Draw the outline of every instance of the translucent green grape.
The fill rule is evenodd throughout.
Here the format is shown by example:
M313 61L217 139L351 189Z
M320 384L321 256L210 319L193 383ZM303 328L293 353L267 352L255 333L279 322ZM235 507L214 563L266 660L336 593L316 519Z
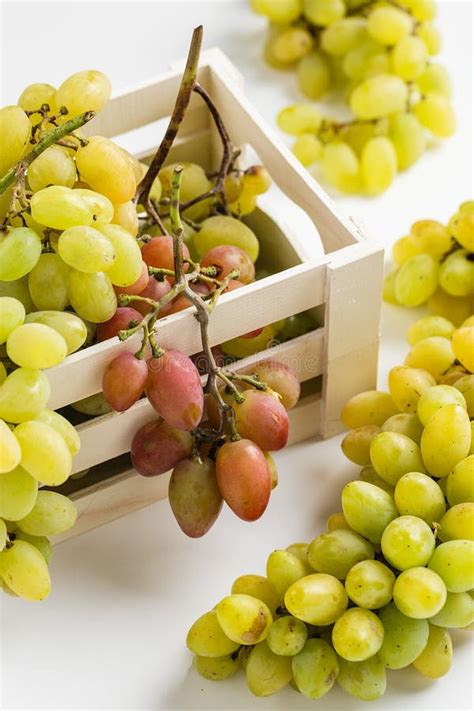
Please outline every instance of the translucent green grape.
M357 86L352 93L350 99L350 105L352 110L359 119L368 120L375 119L395 113L404 110L407 98L407 88L405 82L400 78L396 76L388 74L382 74L368 78Z
M247 595L233 594L223 599L216 607L217 620L225 635L235 642L242 644L255 644L262 641L266 638L269 628L273 620L270 610L262 601Z
M25 323L14 330L10 335L7 342L7 353L12 362L22 367L32 369L44 369L52 367L62 362L67 354L67 346L63 337L55 330L45 325L38 323Z
M275 654L269 647L265 641L263 641L255 646L251 652L246 665L246 679L248 687L253 694L258 697L262 697L269 696L279 691L289 684L292 678L292 658Z
M37 548L26 542L18 539L13 542L12 546L3 550L0 554L0 575L15 594L32 601L38 601L47 597L50 591L51 583L48 568L44 558Z
M390 393L397 407L404 413L416 413L418 402L422 392L437 384L431 373L424 369L404 366L396 366L389 371L389 387Z
M414 307L425 303L436 290L438 286L438 277L439 267L437 262L434 258L427 254L421 254L413 257L402 265L397 275L395 282L395 295L399 303L408 307Z
M456 329L453 323L447 319L441 316L428 316L420 319L411 325L407 333L408 344L413 345L419 341L432 336L439 336L450 339Z
M415 471L424 472L425 469L421 454L420 448L413 440L406 436L395 432L382 432L372 440L370 448L370 456L372 465L380 476L391 485L395 485L404 474Z
M333 576L319 573L305 576L291 585L285 595L284 601L286 609L295 617L310 624L319 625L330 625L347 609L348 599L343 584Z
M57 431L62 437L66 443L70 451L72 456L76 456L80 450L80 446L81 446L79 434L73 425L64 417L57 412L47 409L43 409L34 419L37 421L42 422Z
M275 620L269 629L267 639L268 648L275 654L285 656L293 656L302 650L306 642L308 635L306 624L290 615L286 615Z
M259 250L259 246L258 239L250 228L242 222L232 217L221 215L217 215L204 220L199 231L195 236L195 246L200 256L204 255L212 248L223 244L236 246L241 248L255 262L258 256Z
M52 555L52 547L47 537L43 536L34 536L26 533L20 529L16 529L14 534L16 539L23 540L37 548L42 555L46 562L49 563Z
M344 192L350 193L358 191L361 185L361 180L359 159L351 147L342 141L334 141L325 145L321 159L321 169L324 178L338 189Z
M58 185L72 188L77 178L75 163L73 159L65 147L57 145L52 145L36 158L31 164L28 170L28 182L34 193L50 185Z
M114 218L114 206L110 200L105 195L89 189L80 188L76 188L75 191L84 201L88 206L93 215L93 225L98 228L111 222Z
M448 255L439 268L439 281L440 285L445 291L451 295L461 297L468 296L474 292L474 263L471 259L470 254L467 250L459 249Z
M299 691L309 698L314 699L320 698L330 691L334 684L338 674L339 667L336 655L330 645L322 639L309 639L301 652L292 658L292 669L294 681Z
M357 698L364 701L370 701L381 697L385 693L386 685L386 674L385 667L377 654L369 659L361 662L351 662L341 658L338 660L339 664L339 673L337 679L337 683L344 691Z
M35 266L29 274L28 279L28 287L35 306L38 310L52 310L63 311L68 304L69 300L68 289L70 268L65 263L58 254L52 253L43 253Z
M463 376L455 381L454 386L457 389L462 393L466 402L467 410L469 416L472 420L474 417L474 374L469 374Z
M400 413L387 419L382 426L382 431L387 432L395 432L406 436L413 440L416 444L420 444L423 427L417 415L405 413Z
M351 431L345 436L341 443L342 450L346 457L351 461L362 466L366 465L370 463L370 444L374 437L381 432L380 427L372 425L367 425Z
M58 230L66 230L71 227L92 225L93 215L88 204L76 191L64 186L53 185L38 191L31 197L31 213L34 220L40 224Z
M414 567L426 565L432 556L435 545L435 538L428 524L416 517L408 515L394 519L386 528L382 536L381 543L383 555L389 564L401 571Z
M391 140L384 136L377 136L369 140L364 146L361 157L361 172L364 187L369 195L377 195L385 191L392 183L397 173L397 154L394 146ZM396 295L398 299L398 291L396 285ZM398 284L399 277L397 277L396 284Z
M299 87L302 93L310 99L317 100L329 91L331 83L331 69L326 56L321 52L317 50L313 50L304 56L299 62L297 68L297 78Z
M369 610L356 607L346 610L334 625L332 633L332 641L335 651L343 658L349 661L363 661L375 655L381 647L384 635L384 628L378 617Z
M87 336L87 328L84 322L79 317L72 313L68 312L62 312L50 310L32 312L26 316L26 322L43 324L57 331L65 340L68 354L75 352L86 342Z
M19 368L10 374L0 387L0 417L8 422L17 423L24 422L34 417L45 408L50 395L50 387L48 379L41 371L23 368Z
M474 586L474 541L468 540L451 540L438 546L434 552L429 562L429 568L435 571L443 580L449 592L465 592L471 590Z
M73 527L76 521L77 516L77 512L73 502L65 496L53 491L39 490L36 502L30 513L25 517L17 522L20 529L29 534L36 536L52 536L63 532Z
M194 667L200 676L211 681L220 681L230 677L239 669L239 662L237 657L233 655L228 655L223 657L214 657L212 658L200 656L195 656L193 661Z
M231 654L239 648L239 643L234 642L225 635L220 626L217 619L217 614L215 610L211 610L200 617L191 627L187 635L186 642L188 648L196 655L207 657L221 657Z
M374 550L370 543L353 531L342 529L337 529L331 532L321 534L313 540L308 549L308 560L313 569L321 573L332 575L343 581L353 566L360 561L374 558Z
M453 651L451 638L448 631L440 627L430 625L428 641L425 648L417 659L414 660L413 665L420 673L427 677L436 679L441 677L448 673L451 667Z
M451 506L465 502L474 502L474 455L470 455L456 465L451 473L447 476L447 497Z
M430 94L439 94L449 99L452 94L452 84L448 73L444 66L434 63L432 63L427 65L421 74L416 78L416 84L421 93L425 95Z
M376 472L372 465L365 465L361 470L359 474L359 481L366 482L372 484L382 489L388 493L393 498L394 491L394 487L390 484L381 478Z
M358 394L352 397L344 406L341 413L342 422L349 428L356 428L364 426L382 426L385 421L393 415L397 414L397 408L390 394L385 392L373 390L369 390Z
M269 556L267 560L266 570L267 576L279 598L283 598L288 588L296 581L303 577L308 572L305 563L288 551L282 550L275 550Z
M434 93L429 93L420 100L414 107L414 112L420 123L437 137L442 138L448 138L455 132L456 126L456 120L454 112L448 98L442 95Z
M6 296L0 296L0 344L5 343L14 329L23 324L25 317L25 309L22 303L17 299Z
M384 530L391 521L396 518L398 513L393 500L389 493L375 485L362 481L352 481L345 486L342 493L342 504L344 515L350 527L374 543L379 543Z
M5 233L0 233L0 280L8 282L15 281L27 275L36 265L40 257L42 247L40 237L34 230L27 227L16 227Z
M426 425L421 440L421 450L426 467L430 474L437 477L448 476L457 464L468 456L471 443L471 430L469 417L464 407L452 404L443 406L432 415Z
M387 668L394 669L400 669L408 666L421 654L427 643L429 635L429 625L426 620L409 618L398 610L393 601L380 611L379 616L385 631L383 642L379 652L380 659Z
M361 17L347 17L335 21L325 28L321 34L321 47L327 53L334 56L342 56L359 45L361 41L365 39L366 33L366 21Z
M90 274L71 269L69 288L70 302L74 309L81 318L94 323L99 323L107 321L114 315L117 307L117 298L111 282L106 273L101 272Z
M101 231L111 243L114 251L115 257L112 266L108 268L107 273L112 283L118 286L129 286L137 281L141 273L143 264L141 252L137 242L127 230L117 225L105 225L101 227Z
M38 482L20 466L16 466L13 470L0 474L0 517L12 521L16 521L27 515L32 509L36 501L38 490Z
M15 436L19 442L22 454L21 463L22 467L37 480L50 486L57 486L63 483L70 476L72 468L72 457L69 449L63 437L54 429L43 422L32 420L19 424L14 431Z
M421 156L424 152L426 148L426 138L424 129L414 114L401 112L390 117L389 131L388 135L392 143L396 153L398 170L405 170L415 163Z
M436 615L443 607L446 601L447 591L444 583L441 577L428 568L422 567L412 567L398 576L393 589L393 599L398 609L406 616L417 619L425 619Z
M468 371L474 372L474 326L467 326L459 329L453 334L452 345L455 356Z
M231 589L231 594L240 594L249 595L260 600L266 604L274 616L276 608L280 605L280 600L268 578L258 575L249 574L238 577L234 582Z
M396 75L408 82L416 80L422 73L426 66L428 55L428 50L426 45L422 39L413 35L409 35L401 38L396 44L392 53L392 59L393 69Z
M441 519L437 530L437 534L440 540L444 542L452 540L474 540L474 503L468 502L453 505L444 515Z
M327 26L344 16L346 10L343 0L303 0L303 10L305 18L314 25L323 26Z
M412 472L404 475L397 483L394 496L396 505L401 514L414 516L424 520L430 526L435 522L439 522L442 518L446 510L445 498L443 492L437 483L430 477L424 474L416 472Z
M362 608L371 609L377 609L383 607L391 601L393 588L395 581L395 576L391 570L381 562L373 560L364 560L353 566L347 575L345 582L346 591L350 599L357 605Z
M452 592L448 592L445 604L439 612L429 620L431 624L442 627L455 628L460 628L469 626L474 620L474 600L468 592L462 592L458 593Z

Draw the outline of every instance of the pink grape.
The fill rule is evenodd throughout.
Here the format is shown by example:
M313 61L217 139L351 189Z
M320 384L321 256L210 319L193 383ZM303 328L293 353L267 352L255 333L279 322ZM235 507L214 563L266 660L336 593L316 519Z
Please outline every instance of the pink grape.
M179 461L189 456L193 447L193 437L187 432L180 431L170 426L163 420L155 420L141 427L134 436L131 447L131 453L132 463L137 472L143 476L150 477L163 474L177 465Z
M157 280L154 276L150 276L146 287L140 294L140 296L151 299L155 301L160 301L161 298L170 291L171 287L170 283L166 278L162 281ZM143 302L135 301L134 304L134 308L142 314L143 316L148 314L152 310L150 306ZM160 316L164 316L170 314L170 305L168 304L160 310Z
M115 286L113 287L118 297L122 294L131 295L140 295L147 286L149 281L148 266L144 261L142 264L142 270L139 277L134 283L130 285L125 287L121 286Z
M300 384L298 379L294 372L286 365L277 361L268 360L255 365L246 371L247 373L258 376L260 380L266 383L269 387L280 395L283 406L288 410L295 406L298 401L300 394Z
M246 285L255 280L255 268L253 263L248 254L238 247L230 245L221 245L211 249L201 260L201 267L215 266L217 269L217 279L221 280L225 278L233 269L239 269L239 276L235 278Z
M204 397L199 372L190 358L177 350L168 350L160 358L151 358L148 362L148 377L146 387L146 394L154 409L172 426L180 430L188 431L197 427L202 418L204 405Z
M143 394L148 374L148 370L147 363L143 360L136 358L132 353L126 352L120 354L109 363L104 372L102 383L102 389L107 402L116 412L122 412L130 408Z
M214 462L208 458L187 458L180 461L173 470L169 484L169 502L174 515L180 527L187 536L194 538L198 538L204 535L212 526L217 519L222 507L222 497L217 483Z
M241 436L253 440L263 451L275 451L281 449L287 444L289 427L289 420L286 410L276 397L268 393L255 390L247 390L243 393L244 402L235 406L237 428Z
M172 237L168 235L153 237L142 249L142 255L145 262L149 266L171 270L174 270L173 243ZM183 245L183 259L189 259L190 255L187 245ZM185 264L184 271L187 271L189 265ZM171 283L174 283L174 278L169 277Z
M219 450L216 462L216 473L218 485L224 499L233 512L240 518L246 521L254 521L261 517L268 504L272 487L272 480L268 465L262 450L253 442L248 439L242 439L238 441L225 443Z
M107 321L98 325L97 334L97 341L100 342L116 336L120 330L125 330L129 328L133 325L133 322L140 323L142 319L142 314L138 312L135 308L129 307L118 307L113 317Z

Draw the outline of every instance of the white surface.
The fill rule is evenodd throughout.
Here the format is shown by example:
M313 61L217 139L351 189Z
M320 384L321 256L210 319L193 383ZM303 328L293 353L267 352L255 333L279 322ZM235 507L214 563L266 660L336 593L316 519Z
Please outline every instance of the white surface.
M343 459L337 439L323 443L309 442L277 454L281 482L262 521L248 526L225 511L212 531L202 541L187 540L179 531L165 501L56 548L52 565L53 593L41 606L3 597L1 613L1 705L2 709L181 710L311 709L313 703L290 690L265 700L253 699L240 676L222 684L207 683L190 670L190 657L183 644L188 625L228 591L234 578L245 572L263 572L268 553L293 541L310 539L323 528L326 517L339 508L340 487L358 471ZM2 72L2 104L14 102L24 86L34 80L58 84L68 73L89 66L106 70L116 88L150 77L184 54L191 28L200 21L206 25L206 46L219 44L246 74L248 94L270 121L280 107L298 98L292 76L270 73L259 60L263 22L249 12L245 2L91 2L62 3L4 2L1 42ZM342 198L341 203L388 245L404 233L413 220L427 216L446 220L460 202L472 194L472 78L469 60L472 44L470 2L441 2L439 20L445 43L443 58L454 78L459 130L455 137L423 158L411 171L399 178L387 194L377 199ZM434 683L409 670L390 674L387 695L370 706L373 711L411 709L470 709L473 703L471 634L456 633L454 668L446 678ZM407 350L402 336L415 314L385 306L380 372L382 384L390 366L401 360ZM364 705L334 689L320 705L328 711L361 709Z

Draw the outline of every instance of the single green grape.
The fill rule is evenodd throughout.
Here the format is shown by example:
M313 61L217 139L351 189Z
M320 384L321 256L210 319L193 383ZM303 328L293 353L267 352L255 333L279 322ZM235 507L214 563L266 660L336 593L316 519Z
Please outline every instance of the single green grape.
M423 72L426 66L428 57L428 50L426 45L421 38L414 35L408 35L399 39L394 48L392 54L392 64L395 74L407 82L411 82L417 79Z
M361 172L363 184L365 189L369 195L377 195L385 191L392 183L397 173L398 160L396 150L393 143L390 138L383 136L376 136L368 141L363 148L361 158ZM400 277L397 277L396 284L396 294L398 299L398 290L397 286ZM400 303L404 302L399 299Z
M295 617L310 624L319 625L329 625L335 622L347 607L348 603L347 595L343 586L334 576L318 573L305 576L291 585L286 592L284 600L286 609Z
M113 285L125 287L135 283L140 276L142 269L143 262L141 252L137 242L133 236L125 229L118 225L104 225L100 227L100 231L111 244L116 258L106 272Z
M31 164L28 169L28 182L33 192L36 192L50 185L58 185L72 188L77 178L75 162L65 147L57 145L52 145L36 158Z
M437 262L431 255L425 254L419 254L411 258L402 265L397 275L395 282L395 295L399 303L407 307L415 307L424 303L431 297L438 287L438 277L439 267Z
M341 448L346 457L351 461L362 466L370 464L370 445L374 437L381 432L380 427L372 425L366 425L366 426L355 429L348 433L341 442Z
M439 612L430 619L430 624L442 627L455 628L461 628L469 626L474 620L474 600L469 592L464 592L456 593L454 592L448 592L445 604Z
M403 366L396 366L389 371L389 388L392 399L401 412L406 413L416 413L418 402L422 392L437 384L432 374L426 369Z
M428 564L429 568L435 571L443 580L447 588L448 592L465 592L474 588L474 541L468 540L452 540L441 544L435 550Z
M454 134L456 127L456 120L454 112L449 100L446 96L432 92L423 97L414 107L414 112L420 123L437 137L442 138L447 138Z
M468 502L464 502L452 506L444 515L439 522L439 527L437 531L438 538L443 542L460 539L474 541L474 503Z
M27 315L25 319L26 323L37 323L42 324L51 328L58 332L65 340L67 348L67 353L70 354L76 351L86 342L87 336L87 326L79 317L72 313L52 310L42 310L33 312Z
M81 444L79 434L73 425L64 417L57 412L49 409L43 409L34 419L37 421L42 422L57 431L64 440L69 449L72 456L74 457L79 453Z
M286 615L275 620L269 629L267 639L268 648L275 654L285 656L293 656L302 650L306 642L308 635L308 631L305 623L290 615Z
M474 372L474 326L471 325L457 329L453 335L452 342L453 351L458 361L470 372Z
M397 517L398 513L391 495L387 492L375 485L364 481L352 481L345 485L342 494L342 504L344 515L351 528L375 544L380 542L384 531L390 522Z
M235 642L242 644L257 644L265 639L273 620L269 608L262 601L248 595L238 594L233 594L224 598L216 607L217 620L225 635Z
M42 371L23 368L18 368L9 375L0 387L0 418L11 423L18 423L27 421L34 417L45 408L50 396L50 383Z
M338 660L339 664L339 673L337 678L337 682L340 687L349 694L363 701L371 701L381 697L385 693L386 685L386 674L385 667L378 655L374 656L361 662L351 662L341 658Z
M474 503L474 455L470 455L458 463L450 473L447 478L447 498L451 506L466 502Z
M383 533L381 541L382 551L385 558L390 565L402 571L413 567L426 565L432 556L435 546L435 538L428 524L415 516L407 515L396 518L390 522Z
M381 427L386 420L393 415L397 414L398 410L390 394L385 392L373 390L369 390L358 394L352 397L344 406L341 413L341 418L346 427L354 429L365 426L377 426Z
M290 552L283 550L275 550L269 556L267 560L266 570L267 576L279 598L283 599L286 591L296 581L305 576L307 572L307 568L304 562Z
M213 657L195 656L193 660L194 667L200 676L211 681L220 681L229 678L238 670L239 664L238 658L234 655L227 655L222 657Z
M361 184L360 162L356 154L350 146L342 141L339 140L328 143L324 146L321 161L321 169L324 179L333 185L339 190L346 193L352 193L360 190Z
M461 377L454 382L454 387L460 391L463 395L466 402L467 410L469 416L472 420L474 417L474 374L469 374Z
M431 526L435 522L440 522L446 510L445 498L443 492L438 484L430 477L424 474L417 472L411 472L404 475L396 484L394 497L396 505L400 514L414 516L421 519Z
M393 599L398 609L406 616L417 619L426 619L434 616L442 609L446 601L447 591L444 583L440 576L428 568L422 567L413 567L397 576L393 590Z
M299 61L296 72L299 88L306 97L312 100L318 100L327 93L331 85L331 68L326 56L324 53L318 50L313 50L308 53Z
M370 457L372 465L379 476L392 485L395 486L400 478L406 473L415 471L424 472L425 468L419 446L411 439L405 435L390 431L380 433L372 440L370 448Z
M198 618L191 627L187 635L186 643L188 648L195 654L199 656L210 657L221 657L234 653L239 647L239 643L234 642L225 635L220 626L217 619L217 614L215 610L211 610Z
M393 587L395 582L395 575L388 567L379 561L371 560L364 560L353 566L347 575L345 582L346 591L350 599L359 607L369 609L378 609L384 606L390 602L392 598Z
M38 492L38 481L21 467L18 464L15 468L0 475L0 517L12 521L16 521L24 517L29 514L35 504Z
M434 94L439 94L443 96L447 99L450 99L452 94L452 85L451 80L447 71L443 65L435 63L430 63L425 68L421 74L417 77L416 82L417 87L423 95Z
M440 408L431 416L426 425L421 440L421 450L424 462L428 471L432 476L439 477L448 476L457 464L468 456L471 443L471 430L469 417L464 407L451 403Z
M31 214L34 220L40 224L58 230L66 230L72 227L80 226L85 227L91 225L93 217L90 207L77 191L67 187L58 185L52 185L35 192L31 199Z
M258 697L265 697L276 693L288 685L292 678L292 661L291 657L282 656L274 653L269 647L265 640L256 645L249 655L245 671L247 684L251 692Z
M397 167L400 171L405 170L415 163L425 151L427 143L424 129L416 117L410 113L401 112L390 116L389 133L388 135L394 147L397 159Z
M350 98L350 105L353 112L359 119L366 120L370 120L390 115L397 112L402 111L405 107L407 99L407 87L404 81L400 78L396 76L388 74L379 74L379 75L371 77L360 83L353 91Z
M13 330L8 339L6 346L8 356L12 362L21 367L32 369L46 369L57 365L63 361L67 354L67 344L63 337L55 330L46 325L38 323L26 323Z
M63 532L73 527L76 521L77 513L75 506L72 501L65 496L53 491L40 490L33 508L27 516L18 521L18 527L23 531L35 536L52 536Z
M427 643L429 635L429 625L427 620L410 618L400 612L392 601L380 611L379 616L385 632L383 641L378 655L385 667L392 669L400 669L408 666L421 654Z
M332 633L332 643L337 654L348 661L363 661L372 657L378 652L382 644L384 635L384 628L378 617L368 609L353 607L344 612L334 625Z
M395 432L406 436L413 440L416 444L420 444L422 434L423 430L423 426L416 414L400 413L387 419L382 426L382 431L387 432Z
M31 420L20 424L14 429L14 434L20 445L22 453L21 462L22 467L37 480L49 486L57 486L63 483L70 476L72 468L72 455L65 441L58 431L41 421Z
M410 345L414 345L419 341L432 336L439 336L450 339L456 329L453 323L447 319L441 316L428 316L420 319L411 325L407 333L407 340Z
M12 297L6 296L0 296L0 344L5 343L10 335L16 328L24 323L25 317L25 309L21 301Z
M11 282L16 281L27 275L37 264L41 254L42 247L40 238L37 232L28 227L15 227L7 232L0 234L0 281Z
M436 679L441 677L448 673L451 667L453 651L451 638L447 630L430 624L428 641L424 649L419 656L414 660L413 665L417 671L427 677Z
M313 540L308 549L308 561L314 570L334 576L343 581L353 566L357 563L374 557L374 550L371 544L362 537L353 531L342 529L337 529L331 532L321 534Z
M61 258L58 254L52 253L43 253L40 257L36 265L28 275L28 287L36 309L41 310L48 310L63 311L67 306L69 302L69 298L68 289L70 268Z
M44 536L34 536L25 532L20 529L16 529L14 534L15 538L29 543L39 550L46 562L49 563L52 555L52 547L50 542L48 538Z
M247 574L237 578L232 585L231 594L240 594L249 595L260 600L266 604L274 616L276 609L280 604L280 600L268 578L259 575Z
M47 563L39 550L28 542L16 539L10 547L3 550L0 554L0 575L14 593L28 600L37 601L45 599L50 592L51 584Z
M117 298L111 282L107 274L103 272L99 272L91 274L72 269L70 274L69 291L70 301L73 308L80 317L88 321L95 323L99 323L107 321L114 315L117 307Z
M321 639L312 638L307 641L303 650L292 658L292 669L294 681L298 690L304 695L312 699L320 698L330 691L336 680L339 669L337 658L330 644Z

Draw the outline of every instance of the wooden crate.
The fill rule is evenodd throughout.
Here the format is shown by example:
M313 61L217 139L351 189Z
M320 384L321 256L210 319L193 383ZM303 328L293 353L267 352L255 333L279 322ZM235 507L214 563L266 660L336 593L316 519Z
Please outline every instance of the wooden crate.
M258 233L264 264L277 273L221 297L211 319L210 338L212 346L289 316L314 308L322 325L310 333L233 364L239 370L269 357L292 365L302 382L311 381L309 392L290 413L290 443L317 436L330 437L341 430L339 415L343 403L355 393L375 386L378 350L383 252L351 219L346 219L245 97L242 78L223 53L215 49L203 53L198 79L215 101L235 146L249 145L271 174L277 186L259 201L259 210L248 219ZM77 504L79 515L76 526L57 540L72 537L167 496L168 475L149 479L139 476L131 467L127 454L137 428L157 416L146 399L142 399L126 412L106 414L78 426L83 446L74 463L74 472L93 467L84 479L69 480L63 488ZM106 109L87 126L87 133L111 136L143 158L153 154L175 100L181 76L181 66L170 72L113 98ZM50 405L54 410L100 391L104 368L121 350L138 351L140 334L123 343L114 338L69 356L64 363L48 371L52 392ZM218 164L221 148L210 116L199 97L194 96L171 155L171 160L193 160L209 168ZM159 321L159 345L173 347L191 355L201 351L200 335L192 308Z

